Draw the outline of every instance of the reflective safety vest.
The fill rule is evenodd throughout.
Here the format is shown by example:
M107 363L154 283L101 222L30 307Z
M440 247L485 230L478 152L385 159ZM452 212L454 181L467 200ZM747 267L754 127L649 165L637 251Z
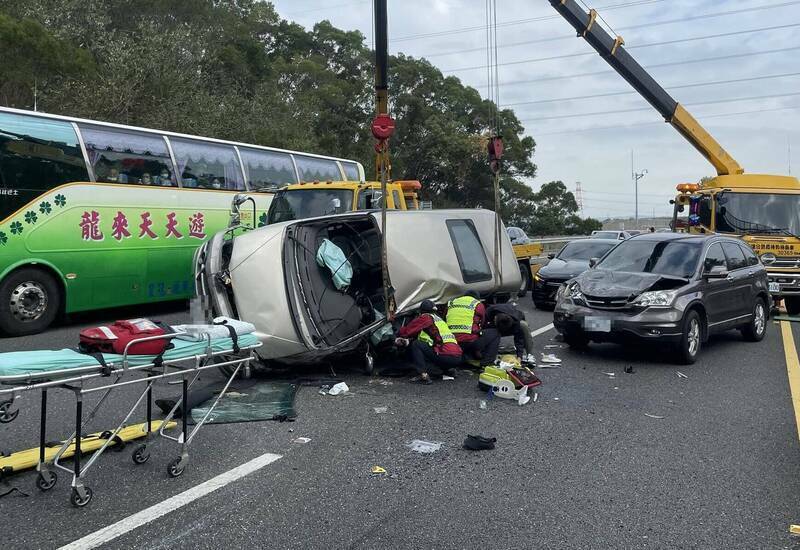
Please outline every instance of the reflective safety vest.
M419 333L418 340L422 341L430 346L439 345L450 343L457 344L457 340L450 329L447 323L435 314L428 314L433 318L434 324L438 330L441 342L434 342L433 338L424 331L424 330Z
M462 296L452 300L448 304L448 310L446 318L448 326L453 333L460 334L472 334L473 330L474 318L476 308L479 303L478 300L469 296Z

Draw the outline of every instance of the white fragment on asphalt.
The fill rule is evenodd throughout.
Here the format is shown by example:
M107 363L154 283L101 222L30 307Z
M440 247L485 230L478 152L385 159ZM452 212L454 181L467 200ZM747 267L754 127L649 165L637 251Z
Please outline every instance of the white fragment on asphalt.
M533 402L536 402L538 399L538 393L534 393L533 400Z
M551 344L549 345L545 345L544 348L547 349L559 349L563 346L556 344Z
M311 441L311 438L305 437L299 437L291 441L294 443L305 444Z
M617 390L619 389L619 387L615 387L612 389Z
M388 411L388 407L386 406L381 406L377 407L374 407L374 412L380 414L385 413Z
M615 377L615 373L613 372L604 372L602 373L610 377Z
M656 419L663 419L666 417L662 416L654 415L647 413L645 413L645 416Z
M443 443L441 442L420 440L413 440L405 446L409 447L413 451L420 453L426 454L433 453L441 449Z
M350 390L346 383L340 382L330 388L327 395L335 396L346 393Z
M554 398L552 398L556 401L560 400L560 398L556 397Z
M688 379L688 376L683 373L679 371L676 371L677 376L680 378Z
M453 376L443 375L442 378L443 381L451 381L456 379Z

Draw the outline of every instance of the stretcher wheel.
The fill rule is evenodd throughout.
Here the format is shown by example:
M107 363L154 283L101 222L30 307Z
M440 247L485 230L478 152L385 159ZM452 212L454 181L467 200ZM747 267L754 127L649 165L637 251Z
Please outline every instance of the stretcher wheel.
M85 498L81 498L76 488L73 487L70 499L71 504L76 507L81 508L87 506L91 502L93 495L92 490L88 487L84 487L83 489L85 492Z
M19 413L19 408L13 411L9 411L13 403L11 400L0 405L0 423L9 423L16 419Z
M174 478L182 475L185 469L185 466L181 465L182 458L177 458L171 462L168 466L167 471L169 476Z
M37 488L41 491L44 492L48 491L53 488L56 484L57 480L57 474L52 471L48 471L43 473L40 472L37 477L36 484Z
M132 459L135 464L140 465L146 463L150 458L151 454L145 450L147 449L146 445L142 444L135 449L132 454Z

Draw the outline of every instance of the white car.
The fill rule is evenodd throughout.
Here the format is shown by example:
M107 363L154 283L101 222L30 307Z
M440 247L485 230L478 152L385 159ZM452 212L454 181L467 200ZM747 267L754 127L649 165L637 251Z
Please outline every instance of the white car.
M625 240L631 237L631 234L625 231L609 230L595 230L591 234L592 238L603 239L608 239Z
M195 256L196 292L210 316L223 315L248 321L256 326L256 334L263 344L258 353L263 360L291 363L314 363L335 354L365 349L369 335L385 323L384 289L381 266L381 213L372 210L273 224L235 236L231 229L218 233L199 249ZM511 243L502 224L490 210L387 211L387 260L389 280L398 316L412 313L425 298L442 303L473 289L484 296L498 295L509 296L520 288L520 274ZM346 288L339 290L332 279L333 268L318 266L317 255L324 240L334 243L345 255L352 269L352 278Z

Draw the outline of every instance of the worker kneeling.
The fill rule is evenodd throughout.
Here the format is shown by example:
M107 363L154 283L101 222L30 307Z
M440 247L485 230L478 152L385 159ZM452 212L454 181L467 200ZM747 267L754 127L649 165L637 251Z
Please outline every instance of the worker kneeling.
M463 352L465 360L478 360L478 366L482 367L493 364L497 355L501 338L499 331L495 328L484 327L486 316L486 309L484 305L478 298L477 291L468 291L465 295L449 301L446 319L447 323Z
M426 384L431 384L430 372L432 367L438 367L444 374L454 375L454 369L462 362L462 351L446 322L437 315L435 304L429 300L424 300L420 306L418 316L398 331L398 337L395 342L399 347L407 347L411 359L418 374L413 380Z

